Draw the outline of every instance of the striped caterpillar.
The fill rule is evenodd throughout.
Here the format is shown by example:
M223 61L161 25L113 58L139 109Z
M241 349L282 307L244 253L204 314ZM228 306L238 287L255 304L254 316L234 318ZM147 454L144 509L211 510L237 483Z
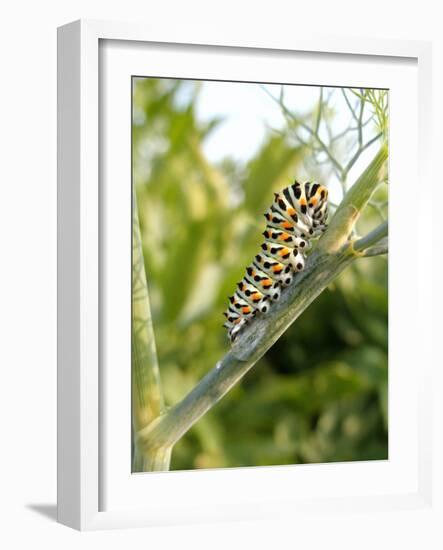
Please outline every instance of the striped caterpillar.
M266 313L270 308L272 301L277 301L280 297L282 288L290 284L294 273L304 270L305 253L311 246L311 240L320 236L326 228L328 190L322 185L308 182L301 184L297 182L275 194L273 203L264 215L267 221L266 229L263 233L265 240L261 246L262 250L255 257L253 261L246 269L245 277L238 284L234 295L230 297L228 309L224 313L226 320L224 325L227 329L231 342L233 342L241 328L259 312Z

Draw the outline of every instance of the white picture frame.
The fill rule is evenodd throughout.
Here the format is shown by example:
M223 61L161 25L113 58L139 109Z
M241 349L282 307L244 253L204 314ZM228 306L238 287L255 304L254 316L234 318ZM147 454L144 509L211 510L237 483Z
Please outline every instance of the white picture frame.
M411 459L406 463L391 461L391 466L374 464L367 471L354 464L298 467L295 481L303 496L292 498L281 489L295 470L291 467L136 475L124 470L130 445L126 439L126 451L120 455L114 438L127 438L129 427L126 421L116 421L109 430L109 412L103 403L111 401L124 411L127 407L114 390L125 385L124 379L114 378L112 384L103 384L103 368L99 345L103 319L102 301L107 299L108 283L102 289L104 241L109 226L100 223L100 213L121 204L118 196L104 201L99 175L103 152L99 121L103 108L99 91L102 65L113 63L115 77L132 73L128 56L137 56L131 50L144 44L158 52L164 47L186 50L191 45L211 63L211 56L222 50L234 60L249 54L281 56L283 62L292 52L314 56L331 55L350 62L386 60L392 68L405 62L414 64L418 86L418 102L416 97L418 145L412 144L407 156L417 160L419 182L430 181L429 171L431 48L429 43L304 35L282 40L246 37L205 36L204 28L199 36L188 37L185 30L171 35L140 25L112 22L78 21L60 28L58 36L58 121L58 231L58 521L81 530L288 516L294 513L334 513L358 509L366 512L411 509L430 509L432 505L431 397L432 333L427 319L431 319L431 287L425 286L418 270L412 292L417 308L415 316L422 349L420 370L413 369L414 352L409 351L409 370L404 368L405 384L408 388L411 406L404 414L418 431L406 439L412 446ZM150 494L159 495L149 507L141 505L136 493L144 490L141 485L150 485ZM250 490L246 506L234 492L222 494L224 485L239 486ZM171 490L189 495L191 484L197 499L170 502ZM432 243L419 249L419 263L425 263L430 257ZM100 49L106 41L117 45L115 59ZM113 143L127 153L131 136L123 131L118 133L127 143ZM417 205L418 220L425 222L425 203ZM390 216L391 224L405 223L398 206L399 215ZM367 488L358 489L361 478L369 475ZM328 491L312 489L313 483L324 484ZM381 479L381 486L371 492L370 484ZM105 455L112 454L117 460L108 462ZM128 163L121 160L121 170L125 171ZM130 376L124 368L118 376ZM395 429L401 431L400 420Z

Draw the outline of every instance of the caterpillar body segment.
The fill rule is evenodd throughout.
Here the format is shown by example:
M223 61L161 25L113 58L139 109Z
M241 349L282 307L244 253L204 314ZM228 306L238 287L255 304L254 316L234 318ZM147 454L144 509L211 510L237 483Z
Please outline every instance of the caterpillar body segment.
M328 189L320 184L307 182L303 184L297 182L274 195L274 201L264 215L266 220L266 228L263 234L265 240L252 262L246 269L244 277L238 284L234 295L230 297L228 309L224 313L226 320L225 325L232 343L245 324L249 322L258 314L266 314L273 302L280 299L282 288L291 284L294 274L303 270L305 265L306 253L312 246L311 241L321 235L327 227L328 205Z
M252 285L258 290L269 296L273 296L274 290L278 285L278 281L272 279L268 273L262 270L255 260L254 263L246 268L246 274L244 279Z
M274 243L282 245L287 245L294 248L303 248L307 249L309 247L310 243L306 240L284 231L275 229L271 227L264 231L263 234L265 237L267 242Z

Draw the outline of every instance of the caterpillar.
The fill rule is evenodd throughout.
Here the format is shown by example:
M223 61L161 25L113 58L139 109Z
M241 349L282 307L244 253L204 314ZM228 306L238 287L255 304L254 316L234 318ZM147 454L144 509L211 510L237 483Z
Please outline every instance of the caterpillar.
M241 328L259 313L267 313L273 301L280 299L282 288L291 284L294 274L304 269L307 250L312 246L311 240L319 237L327 227L328 206L328 189L315 182L295 183L274 194L274 201L264 215L266 220L266 228L263 233L265 240L261 246L261 250L247 268L243 279L239 282L233 295L228 298L229 302L228 308L224 313L226 320L223 326L227 329L229 338L233 343Z

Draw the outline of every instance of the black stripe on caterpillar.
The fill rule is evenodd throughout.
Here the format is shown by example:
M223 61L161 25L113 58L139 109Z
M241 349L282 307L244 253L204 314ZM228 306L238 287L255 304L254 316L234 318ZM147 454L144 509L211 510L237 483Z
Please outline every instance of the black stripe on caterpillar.
M224 313L226 320L225 325L232 343L243 326L259 313L266 313L273 302L280 298L282 288L290 284L294 274L304 269L306 254L311 245L311 240L319 237L325 231L328 212L328 190L319 184L308 182L301 184L297 182L275 194L273 203L264 215L267 223L264 235L265 239L260 251L246 270L245 276L237 285L236 291L229 299L228 309Z

